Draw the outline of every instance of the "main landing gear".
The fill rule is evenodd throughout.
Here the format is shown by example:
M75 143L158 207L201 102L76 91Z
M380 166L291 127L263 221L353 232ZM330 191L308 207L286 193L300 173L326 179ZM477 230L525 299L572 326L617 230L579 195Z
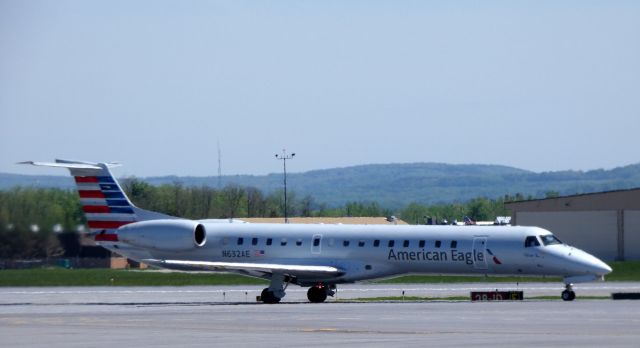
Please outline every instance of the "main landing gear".
M265 303L272 304L279 303L285 295L285 290L289 283L284 284L284 276L280 274L273 274L271 280L269 287L264 289L261 293L260 300Z
M328 296L334 296L336 287L335 285L329 285L322 283L321 283L309 288L307 295L310 302L315 303L321 303L325 301Z
M285 284L285 277L280 274L273 274L268 288L264 288L261 293L260 299L263 303L272 304L279 303L285 295L285 292L290 280L287 276ZM315 303L323 303L327 298L327 296L334 296L336 292L336 284L331 284L319 283L314 286L310 287L307 293L307 296L310 302Z
M279 303L281 299L281 297L276 297L274 291L270 290L268 289L270 288L266 288L262 290L261 295L261 301L265 303L272 304Z
M562 293L561 296L562 300L567 301L573 301L576 297L575 293L572 288L572 284L567 284L565 285L565 289Z

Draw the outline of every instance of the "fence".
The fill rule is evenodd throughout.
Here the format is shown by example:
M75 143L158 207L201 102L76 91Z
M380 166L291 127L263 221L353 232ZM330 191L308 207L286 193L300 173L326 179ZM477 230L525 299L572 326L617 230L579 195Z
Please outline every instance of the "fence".
M0 259L0 269L23 269L47 267L79 268L111 268L112 264L112 258L82 258L78 257L76 258L60 258L28 259L22 260L4 259Z

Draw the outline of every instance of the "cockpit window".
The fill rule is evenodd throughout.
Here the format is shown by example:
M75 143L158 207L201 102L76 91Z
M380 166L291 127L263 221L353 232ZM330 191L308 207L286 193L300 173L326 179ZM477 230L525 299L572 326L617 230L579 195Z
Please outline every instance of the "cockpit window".
M557 244L563 244L561 241L552 234L548 234L550 235L546 235L540 236L540 238L545 246Z
M540 244L536 236L527 236L525 242L525 247L531 247L540 246Z

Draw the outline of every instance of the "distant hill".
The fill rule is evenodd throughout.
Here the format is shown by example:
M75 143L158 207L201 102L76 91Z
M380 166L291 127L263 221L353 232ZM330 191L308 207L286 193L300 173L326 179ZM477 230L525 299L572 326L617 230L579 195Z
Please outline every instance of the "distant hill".
M479 196L493 198L520 193L542 198L547 191L556 191L563 195L640 187L640 163L608 170L578 171L561 171L537 173L506 166L469 164L461 165L434 163L410 163L406 164L374 164L288 174L288 185L298 198L308 195L313 196L316 202L334 206L353 201L374 201L385 207L397 208L412 202L428 204L438 203L463 202ZM73 188L73 180L68 176L33 176L0 173L0 190L16 186L29 186ZM258 176L248 175L222 176L222 185L233 184L256 187L266 192L282 189L282 173ZM218 177L191 177L163 176L139 178L153 185L171 184L177 182L187 186L204 186L218 187Z

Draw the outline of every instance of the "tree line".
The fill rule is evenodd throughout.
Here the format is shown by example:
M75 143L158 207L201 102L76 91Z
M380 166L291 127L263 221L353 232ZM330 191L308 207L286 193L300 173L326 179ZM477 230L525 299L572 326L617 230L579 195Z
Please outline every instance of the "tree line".
M273 217L284 217L284 195L283 190L276 190L267 194L254 187L244 187L236 185L228 185L220 189L204 186L195 187L183 185L179 182L157 186L151 185L139 179L131 178L122 181L122 187L133 203L142 208L160 212L170 215L192 219L213 218ZM341 207L329 207L325 204L316 202L310 194L299 198L296 193L289 191L287 195L287 212L289 216L308 217L372 216L392 215L391 210L382 208L376 202L356 202L348 203Z
M0 258L39 258L59 255L61 251L55 232L74 231L86 224L78 196L75 190L48 188L16 187L8 190L0 190ZM284 217L284 199L282 190L265 193L256 188L231 185L218 189L206 186L196 187L186 187L179 182L154 186L136 178L129 178L121 181L122 187L133 203L142 208L188 219L262 217ZM429 217L435 222L461 220L465 215L475 220L493 220L497 216L509 215L504 206L505 201L527 199L521 195L507 196L497 199L477 198L464 203L425 205L412 203L395 212L374 202L351 202L336 208L317 202L310 195L298 197L295 192L288 192L287 209L289 217L331 217L396 216L412 224L424 224Z

